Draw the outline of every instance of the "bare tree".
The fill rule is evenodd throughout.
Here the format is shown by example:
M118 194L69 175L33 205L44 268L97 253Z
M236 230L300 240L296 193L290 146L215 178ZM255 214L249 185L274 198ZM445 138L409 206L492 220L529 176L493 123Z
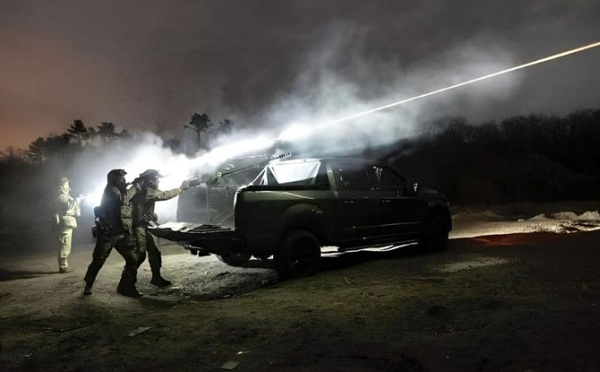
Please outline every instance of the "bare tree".
M202 114L194 113L191 118L190 123L183 126L188 129L192 129L196 134L196 142L199 150L205 146L207 141L206 138L209 130L214 124L208 115L205 113Z
M89 135L89 131L85 126L82 120L76 119L67 130L71 137L75 139L80 146L84 146L87 139Z
M224 120L219 122L219 126L217 129L219 133L224 134L230 134L233 129L234 123L232 120L228 119L224 119Z
M115 125L111 122L102 122L98 127L97 136L101 137L102 147L106 147L109 143L116 139L120 135L116 131Z
M0 151L0 164L8 166L16 166L21 165L27 162L27 155L25 151L21 149L10 146L3 151Z
M33 162L41 164L50 158L56 158L60 157L65 158L70 156L72 151L72 147L70 143L71 135L67 133L59 135L52 135L44 139L45 138L40 137L30 144L27 154L31 158Z
M45 144L45 140L43 137L39 137L29 145L28 150L28 155L33 162L40 164L44 161L46 151Z

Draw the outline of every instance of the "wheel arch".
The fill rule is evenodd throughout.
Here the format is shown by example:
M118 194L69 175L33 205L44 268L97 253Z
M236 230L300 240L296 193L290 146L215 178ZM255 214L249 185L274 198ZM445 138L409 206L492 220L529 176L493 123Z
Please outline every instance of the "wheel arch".
M288 233L297 230L305 230L312 233L318 240L321 245L328 240L328 235L326 225L322 215L321 209L316 205L307 203L302 203L290 207L282 214L280 227L276 239L279 245Z
M441 203L437 203L433 204L430 208L430 211L426 218L424 222L429 218L434 215L440 215L444 217L446 219L448 231L452 231L452 221L450 213L448 208L446 204L439 202Z

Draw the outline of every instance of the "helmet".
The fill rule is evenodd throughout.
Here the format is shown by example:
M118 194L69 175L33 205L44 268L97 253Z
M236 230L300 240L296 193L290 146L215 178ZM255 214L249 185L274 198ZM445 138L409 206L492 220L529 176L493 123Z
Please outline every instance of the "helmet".
M61 177L60 180L58 188L61 193L63 192L67 192L68 193L71 189L69 185L69 178L67 177Z
M161 178L162 176L158 170L152 169L148 169L139 175L140 178Z
M153 169L149 169L140 174L139 178L143 180L145 185L152 188L158 188L159 180L162 176L158 170Z
M114 169L110 171L109 171L107 175L107 183L114 186L120 186L120 185L125 183L124 176L128 173L123 169Z

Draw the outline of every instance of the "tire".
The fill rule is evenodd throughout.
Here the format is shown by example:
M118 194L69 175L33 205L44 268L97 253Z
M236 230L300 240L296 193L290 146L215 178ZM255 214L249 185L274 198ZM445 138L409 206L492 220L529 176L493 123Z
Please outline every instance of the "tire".
M246 263L250 260L251 256L250 254L242 253L228 253L221 255L217 255L218 260L231 266L240 266Z
M321 249L320 244L315 235L305 230L296 230L285 235L278 250L274 255L274 262L275 268L281 280L297 278L309 276L317 272L319 268L321 257Z
M424 227L422 235L419 241L420 246L426 251L441 251L446 250L449 232L447 217L440 214L434 214L429 216L424 223Z

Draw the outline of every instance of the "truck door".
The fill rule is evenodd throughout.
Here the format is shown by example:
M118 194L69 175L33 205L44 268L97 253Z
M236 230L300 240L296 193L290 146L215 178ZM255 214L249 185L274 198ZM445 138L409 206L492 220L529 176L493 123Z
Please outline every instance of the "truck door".
M376 185L373 192L373 198L376 200L379 207L379 217L380 231L382 238L392 240L397 238L402 239L406 238L409 239L419 233L421 227L421 223L428 210L428 201L410 192L412 185L408 185L407 181L401 176L388 166L377 164L370 167L371 172L371 177L375 179Z
M338 196L334 201L333 209L335 210L336 220L335 224L336 228L335 238L338 242L350 245L360 245L378 235L378 222L377 220L378 208L377 204L372 197L373 186L367 172L367 164L363 162L336 160L331 163L331 168L333 175L333 180Z

